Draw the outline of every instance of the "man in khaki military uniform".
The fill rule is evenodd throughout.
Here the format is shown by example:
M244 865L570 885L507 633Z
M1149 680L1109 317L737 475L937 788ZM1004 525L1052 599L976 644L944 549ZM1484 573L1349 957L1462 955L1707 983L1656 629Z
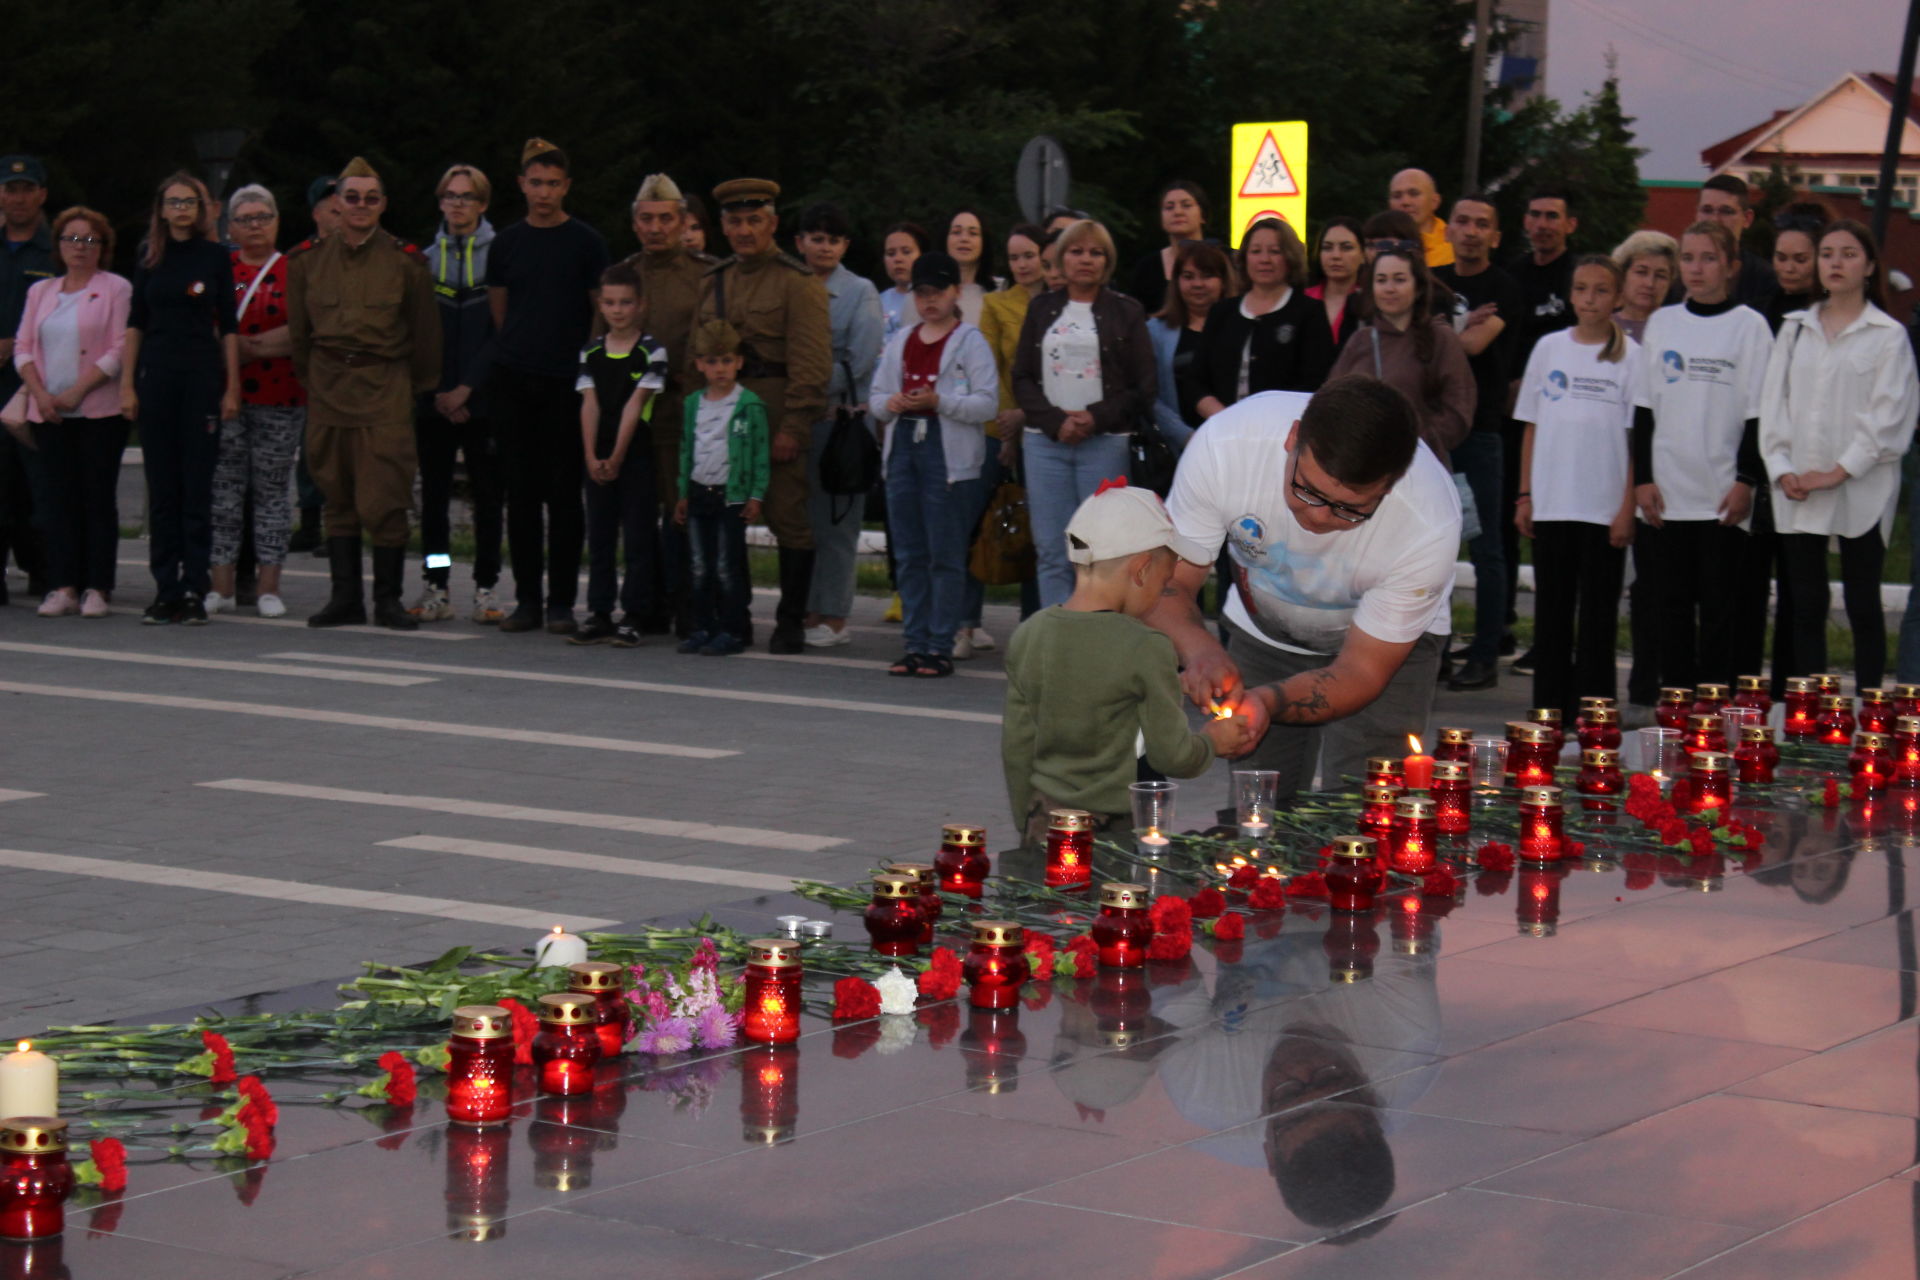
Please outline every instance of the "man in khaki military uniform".
M693 361L688 346L706 272L718 262L712 255L684 248L683 237L690 218L682 191L668 174L650 174L643 180L632 206L633 229L642 249L625 260L641 278L646 315L643 329L666 347L669 362L667 384L650 405L650 433L655 456L655 474L660 504L660 553L656 559L660 577L654 597L660 616L646 620L641 630L662 634L672 627L684 637L691 632L687 616L688 550L685 532L670 519L678 494L682 412L689 384L686 372Z
M341 230L290 256L286 289L292 357L299 380L309 393L306 443L310 469L325 497L325 526L332 581L331 600L307 625L323 627L365 623L360 549L363 530L373 543L375 622L400 631L418 628L400 601L417 453L411 417L416 396L432 391L440 373L440 332L432 283L420 251L379 228L384 195L379 174L356 156L340 174Z
M779 546L780 596L769 652L787 654L805 653L803 621L806 613L814 552L808 503L807 460L814 424L825 415L832 359L828 296L821 282L803 262L776 250L778 184L764 179L739 178L721 184L712 192L721 212L721 227L734 253L705 274L697 320L727 319L741 335L745 363L740 380L766 403L770 427L772 470L764 507L766 523ZM704 385L694 368L690 388Z

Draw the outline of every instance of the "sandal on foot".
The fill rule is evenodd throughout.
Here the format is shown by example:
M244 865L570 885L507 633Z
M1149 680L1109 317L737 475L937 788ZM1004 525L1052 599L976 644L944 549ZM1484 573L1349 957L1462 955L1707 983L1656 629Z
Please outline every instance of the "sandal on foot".
M921 655L908 653L895 660L888 668L889 676L908 677L920 674L924 660Z
M931 678L949 677L955 673L952 659L945 655L921 655L919 667L913 673L916 677Z

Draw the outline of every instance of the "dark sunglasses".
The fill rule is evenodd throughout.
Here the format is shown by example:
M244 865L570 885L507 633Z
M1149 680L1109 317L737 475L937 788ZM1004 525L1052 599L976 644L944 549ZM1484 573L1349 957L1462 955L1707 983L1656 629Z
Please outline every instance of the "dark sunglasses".
M356 191L341 193L339 197L343 203L356 206L362 205L371 206L378 206L383 202L384 196L378 192L361 193Z

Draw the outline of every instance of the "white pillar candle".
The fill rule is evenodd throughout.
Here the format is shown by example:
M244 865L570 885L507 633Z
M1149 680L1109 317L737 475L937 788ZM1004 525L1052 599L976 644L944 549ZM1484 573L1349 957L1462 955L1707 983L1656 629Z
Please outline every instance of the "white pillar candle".
M52 1057L32 1049L30 1041L21 1040L16 1051L0 1059L0 1119L27 1116L54 1117L58 1115L58 1068Z
M561 925L556 924L550 933L543 936L536 945L534 963L535 968L554 967L563 967L588 960L588 949L584 940L565 931Z

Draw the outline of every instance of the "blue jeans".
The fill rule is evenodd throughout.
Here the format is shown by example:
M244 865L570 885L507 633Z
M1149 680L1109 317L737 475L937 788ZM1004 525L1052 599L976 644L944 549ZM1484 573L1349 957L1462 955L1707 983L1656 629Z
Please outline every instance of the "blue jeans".
M1063 604L1074 589L1074 568L1067 558L1066 527L1078 506L1094 493L1102 481L1129 475L1129 436L1113 434L1097 435L1075 445L1063 445L1040 433L1029 431L1023 437L1030 520L1036 553L1041 609Z
M750 587L742 506L728 506L724 487L688 483L688 527L692 580L690 585L693 631L714 634L724 632L744 642L748 636Z
M1499 430L1475 430L1451 452L1454 469L1466 476L1479 514L1482 533L1468 543L1469 557L1475 573L1475 636L1463 655L1467 661L1496 662L1508 609L1506 556L1501 501L1504 443Z
M1909 598L1899 633L1896 672L1898 681L1904 683L1920 682L1920 452L1909 450L1903 461L1907 495L1910 546L1912 555L1913 590Z
M939 421L927 419L923 437L915 440L920 420L902 417L892 425L893 438L887 461L887 493L891 533L896 545L896 580L903 607L903 639L907 653L950 657L966 594L968 546L979 508L979 479L949 482Z

